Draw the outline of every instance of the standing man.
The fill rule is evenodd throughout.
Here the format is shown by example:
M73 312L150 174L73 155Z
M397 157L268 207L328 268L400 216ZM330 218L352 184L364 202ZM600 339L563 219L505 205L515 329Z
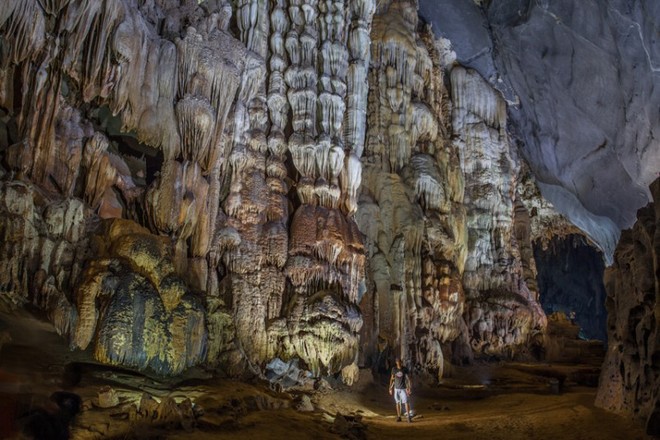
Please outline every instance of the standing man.
M408 397L411 393L411 380L407 369L402 366L401 359L397 357L396 360L396 366L392 368L391 376L389 386L389 394L394 396L397 412L397 422L401 422L401 404L405 404L406 411L408 422L412 422L412 418L410 412L410 406L408 401Z

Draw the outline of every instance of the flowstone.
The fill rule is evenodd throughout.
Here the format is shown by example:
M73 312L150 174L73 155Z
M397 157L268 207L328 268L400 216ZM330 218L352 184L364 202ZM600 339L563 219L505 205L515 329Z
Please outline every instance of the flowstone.
M341 374L346 383L353 383L361 366L382 367L396 352L411 366L439 378L450 360L469 361L474 354L502 356L521 351L544 326L544 316L538 312L530 240L546 231L528 218L537 196L517 197L521 164L507 135L504 101L476 74L444 63L447 57L427 26L419 21L415 1L286 0L102 2L10 1L0 14L3 60L0 66L0 152L2 167L0 257L7 268L0 273L1 300L13 308L30 303L45 311L61 333L70 336L74 348L93 347L99 361L171 375L198 363L230 373L263 375L272 359L294 362L314 376Z

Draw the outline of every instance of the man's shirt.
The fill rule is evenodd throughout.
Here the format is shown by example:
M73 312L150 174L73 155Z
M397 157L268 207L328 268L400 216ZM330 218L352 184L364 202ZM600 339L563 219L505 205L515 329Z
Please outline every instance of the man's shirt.
M406 389L407 379L407 375L408 373L406 367L398 368L395 366L392 370L392 377L394 377L394 388L399 389Z

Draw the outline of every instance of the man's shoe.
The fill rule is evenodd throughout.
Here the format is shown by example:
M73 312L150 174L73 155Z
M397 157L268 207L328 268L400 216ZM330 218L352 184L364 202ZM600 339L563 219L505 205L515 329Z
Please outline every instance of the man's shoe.
M409 414L407 418L409 424L410 423L412 422L412 418Z
M401 422L401 417L397 417L396 421L399 422Z

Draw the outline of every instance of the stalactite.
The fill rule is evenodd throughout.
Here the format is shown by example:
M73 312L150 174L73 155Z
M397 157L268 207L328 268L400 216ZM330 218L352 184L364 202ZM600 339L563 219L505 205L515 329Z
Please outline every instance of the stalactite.
M0 150L6 181L0 187L1 260L10 268L0 274L0 297L14 304L31 303L44 310L76 347L91 347L100 361L172 375L202 361L237 373L247 368L259 375L272 359L301 360L314 375L341 373L347 384L386 346L437 377L456 353L470 353L468 333L477 352L502 352L502 347L519 346L540 327L526 239L544 235L546 222L525 219L537 205L548 216L527 184L517 180L519 163L507 142L505 102L461 67L451 71L452 101L447 90L438 47L429 28L419 24L414 2L399 0L248 0L181 3L118 1L10 0L0 11L3 56L0 65L0 104L13 126ZM515 196L518 216L513 223ZM199 302L191 291L202 291Z
M452 94L454 98L453 127L458 136L455 142L461 153L461 167L465 175L465 203L469 206L468 222L471 241L463 279L468 298L469 310L468 327L471 331L471 344L475 352L510 357L525 351L537 335L544 331L546 319L538 301L538 293L531 290L536 284L526 284L520 253L526 243L518 243L514 234L514 204L517 181L520 169L519 160L512 151L504 128L506 124L506 108L503 100L478 74L456 66L451 72Z
M371 164L362 171L362 188L357 212L358 224L366 235L370 272L367 277L373 281L379 314L375 318L379 338L411 365L418 365L425 370L441 377L449 344L460 336L464 299L461 278L467 244L464 212L459 208L463 197L461 185L448 177L461 174L458 162L448 158L456 156L456 150L443 136L448 132L442 115L447 97L441 75L433 76L431 71L438 70L438 57L428 30L416 33L417 21L407 2L394 2L387 6L383 5L376 13L372 34L371 69L369 75L370 92L368 106L369 123L364 161ZM382 346L370 350L383 350Z
M183 162L172 161L164 165L161 177L157 180L155 185L147 191L145 198L146 206L154 229L165 234L171 234L179 239L186 239L191 236L206 202L208 191L208 184L202 175L201 169L196 162Z
M270 13L268 1L250 0L239 3L237 21L241 40L250 50L248 67L238 92L238 103L234 110L232 149L230 156L233 170L229 194L224 205L227 227L224 241L228 247L223 254L223 261L229 271L233 303L233 318L237 339L237 347L249 364L259 367L275 355L279 347L271 341L268 332L268 321L279 317L285 279L281 269L286 258L287 235L286 230L287 206L282 206L281 193L287 187L283 180L287 173L282 164L284 149L281 144L287 116L279 114L286 109L283 100L284 87L281 71L284 67L281 34L288 24L281 14ZM276 71L268 78L265 69L270 56L270 66ZM275 34L269 42L271 21ZM276 113L283 119L268 118ZM281 2L273 7L282 10Z
M288 350L303 359L316 374L338 372L355 360L357 352L357 332L362 323L357 307L359 286L364 276L363 246L355 222L342 211L342 201L350 197L354 204L359 183L361 165L358 158L348 159L344 139L344 124L348 102L366 99L366 87L360 88L361 96L349 95L347 86L349 60L347 22L348 6L344 1L316 0L291 0L287 6L288 18L281 11L277 15L279 35L275 35L272 44L278 62L286 56L281 52L282 42L290 63L282 75L276 74L270 88L273 92L271 109L283 108L282 97L285 91L291 113L292 132L287 139L287 147L299 176L296 183L297 194L301 202L292 219L287 262L285 272L296 292L289 307L292 312L287 318L291 346ZM362 1L353 13L359 15L361 30L369 30L372 12ZM347 310L356 315L356 323L350 324L332 310ZM352 123L364 125L366 113L353 115ZM341 293L332 299L322 286L330 286ZM278 128L276 142L280 142L283 126ZM310 320L308 314L318 314L322 319ZM361 54L365 48L354 48ZM283 26L286 18L288 27Z

